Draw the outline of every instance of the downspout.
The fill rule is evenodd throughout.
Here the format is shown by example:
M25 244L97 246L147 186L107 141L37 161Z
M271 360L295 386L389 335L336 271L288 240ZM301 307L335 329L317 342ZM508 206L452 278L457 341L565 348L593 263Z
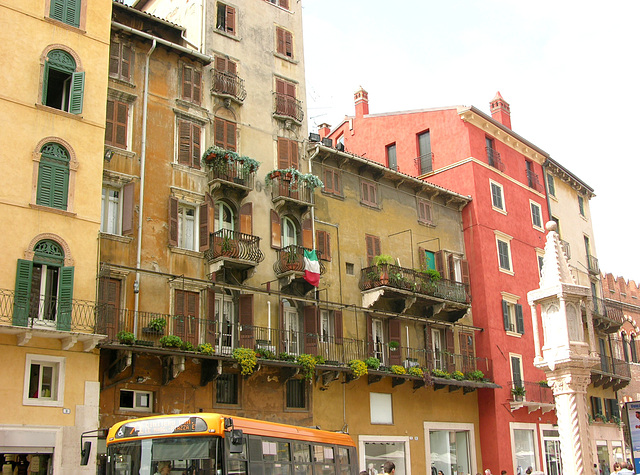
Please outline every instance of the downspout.
M316 245L315 226L315 206L312 206L311 209L312 234L312 246L314 250ZM313 160L319 153L319 145L316 146L315 150L309 158L309 170L312 174L312 164Z
M547 173L548 158L547 158L542 165L543 171L543 178L545 190L545 195L548 212L549 221L550 220L552 220L552 215L550 201L548 188Z
M150 57L156 47L157 43L155 38L153 38L152 45L146 56L143 104L143 117L141 137L140 185L139 212L137 244L136 269L136 278L134 284L134 326L133 333L137 339L139 301L140 279L141 254L142 242L143 208L144 201L145 179L146 145L148 102Z

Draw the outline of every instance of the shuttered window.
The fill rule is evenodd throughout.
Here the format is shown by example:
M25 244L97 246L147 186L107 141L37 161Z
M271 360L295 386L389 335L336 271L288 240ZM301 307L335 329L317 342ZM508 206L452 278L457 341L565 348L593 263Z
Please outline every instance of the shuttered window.
M219 118L215 118L214 123L214 139L215 145L224 149L232 151L236 151L236 124L232 122Z
M341 172L336 169L328 167L324 169L323 182L324 186L322 190L324 193L328 193L339 196L342 196L341 181Z
M237 72L237 64L233 61L225 57L217 56L216 55L214 63L213 88L215 92L226 94L236 95L238 91Z
M111 145L125 149L127 148L127 132L128 126L129 104L114 100L107 100L107 113L105 133L105 143Z
M497 245L499 261L499 267L504 270L511 271L511 262L509 244L508 242L498 239L497 241Z
M378 207L377 192L377 183L361 180L361 203L370 206L374 207Z
M47 56L43 70L43 77L42 104L57 109L74 114L81 114L83 109L83 104L84 82L85 77L84 72L77 72L75 59L68 52L61 50L51 50Z
M124 44L120 41L112 40L110 47L109 74L112 77L128 82L131 80L131 76L133 61L133 57L132 48L128 45Z
M217 3L217 9L216 28L220 31L222 31L231 35L236 35L236 9L228 5L221 3Z
M51 0L50 13L50 18L61 21L75 27L79 27L80 21L81 0Z
M293 58L293 39L292 33L279 27L276 28L277 52L280 54L288 57L289 58Z
M316 230L316 247L319 252L320 250L320 259L328 261L331 261L331 253L330 238L331 236L329 232L321 230Z
M281 169L292 168L299 169L299 160L298 143L295 141L280 137L278 137L277 147L278 149L278 168Z
M418 141L419 169L419 174L424 174L432 171L432 156L430 138L430 134L429 130L417 135Z
M178 120L178 163L200 169L201 132L201 126L186 120Z
M418 199L418 221L422 223L429 224L433 224L432 215L432 209L431 202L423 199Z
M373 258L376 256L381 254L380 238L377 236L369 235L365 235L366 250L368 266L373 265Z
M202 75L201 71L189 65L184 64L182 68L182 99L199 105L201 103Z
M392 169L393 170L398 170L397 157L397 150L395 142L394 144L388 145L386 148L387 164L388 168Z
M69 155L66 149L58 144L54 143L47 143L41 150L38 179L36 202L39 205L65 210L67 209L68 188L69 176Z

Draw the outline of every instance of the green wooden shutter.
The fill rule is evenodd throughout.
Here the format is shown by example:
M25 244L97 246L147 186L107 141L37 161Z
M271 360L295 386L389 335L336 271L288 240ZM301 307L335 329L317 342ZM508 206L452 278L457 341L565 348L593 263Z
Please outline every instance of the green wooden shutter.
M81 0L66 0L66 4L65 15L63 21L68 24L79 28L80 18Z
M44 63L43 75L42 82L43 82L42 89L42 95L41 104L46 105L47 103L47 95L48 87L49 71L50 71L48 58Z
M81 114L83 109L83 99L85 76L85 72L74 72L72 75L72 80L71 84L70 95L69 112L73 114Z
M517 357L511 357L512 374L514 387L523 387L522 375L520 365L520 359Z
M509 311L508 304L506 301L502 300L502 307L503 315L504 327L506 331L510 331Z
M68 166L61 164L52 164L52 184L51 201L49 206L60 209L65 210L67 209L68 183L69 173Z
M51 8L49 11L49 16L55 20L64 21L65 15L65 6L66 0L51 0Z
M524 334L524 323L522 305L519 304L515 305L516 320L516 324L517 332L521 334Z
M69 331L71 326L73 289L74 273L74 267L60 267L58 302L57 330L64 331Z
M44 206L51 206L51 200L53 185L53 167L51 163L41 161L39 166L37 195L36 200L36 204Z
M27 326L29 310L29 300L31 289L31 285L33 265L32 261L18 259L17 266L14 303L13 318L13 326Z

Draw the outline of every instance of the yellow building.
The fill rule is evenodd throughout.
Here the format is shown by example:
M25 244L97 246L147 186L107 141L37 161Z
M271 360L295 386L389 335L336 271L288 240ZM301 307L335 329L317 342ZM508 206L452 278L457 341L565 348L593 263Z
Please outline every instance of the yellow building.
M80 468L80 433L98 429L99 355L96 346L101 338L96 323L96 279L105 115L106 87L111 1L107 0L81 1L0 1L3 86L0 96L0 114L3 124L0 139L8 145L0 155L3 172L0 177L0 216L5 224L2 229L0 331L3 360L0 376L5 383L0 390L0 441L2 466L31 464L30 473L87 473L95 471L95 453L92 466Z

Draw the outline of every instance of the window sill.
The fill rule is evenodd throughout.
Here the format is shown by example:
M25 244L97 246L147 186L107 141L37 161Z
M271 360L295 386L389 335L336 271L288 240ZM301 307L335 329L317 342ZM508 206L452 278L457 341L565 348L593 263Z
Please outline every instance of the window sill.
M132 242L134 237L130 236L126 236L108 233L104 232L100 232L100 238L104 239L123 243L127 244Z
M509 336L520 338L524 335L521 334L516 332L509 331L506 331L506 334Z
M111 150L113 153L113 155L118 155L123 156L129 158L134 158L136 155L136 153L127 149L124 149L117 146L106 143L105 144L105 152Z
M434 223L431 221L422 220L418 219L418 224L429 227L434 228L436 227L435 223Z
M189 109L195 109L199 112L203 114L207 114L207 109L203 108L201 104L200 104L183 99L179 98L175 99L177 106Z
M109 76L109 80L114 82L114 83L133 89L137 88L136 87L136 85L129 81L125 79L123 79L113 76Z
M297 61L292 58L277 52L274 52L274 56L278 58L288 62L295 65L299 64L299 61Z
M53 213L58 214L69 217L76 217L77 215L76 213L65 210L50 207L36 204L34 203L30 203L30 207L36 210L52 212Z
M533 229L544 233L544 232L543 228L535 225L532 225Z
M193 257L199 258L203 258L204 254L203 252L195 251L187 249L185 249L170 245L169 247L171 252L177 254Z
M56 26L81 34L85 35L87 32L83 29L56 19L47 16L43 19L48 22Z
M289 10L268 0L264 0L267 1L265 2L272 5L272 6L281 10L288 13L292 13L293 12Z
M41 400L29 398L23 398L23 405L28 406L54 407L63 407L63 402L61 401Z
M371 204L366 202L360 201L360 205L361 205L367 208L380 211L382 209L376 204Z
M502 267L499 267L499 271L506 274L513 276L516 274L513 271L501 268Z
M507 214L506 210L496 207L492 205L492 209L497 212L506 216Z
M334 192L321 190L321 193L326 196L330 197L344 201L345 197L341 194L335 193Z
M240 37L239 39L236 35L228 33L225 31L214 27L213 32L222 36L236 41L240 41Z
M207 172L200 168L196 168L190 165L182 164L174 162L170 165L177 170L179 170L196 175L196 176L207 177ZM203 193L201 197L204 197ZM201 194L196 194L199 196Z
M74 114L58 109L43 104L37 103L35 105L36 109L52 113L58 115L76 120L82 121L84 119L82 115L78 114Z

